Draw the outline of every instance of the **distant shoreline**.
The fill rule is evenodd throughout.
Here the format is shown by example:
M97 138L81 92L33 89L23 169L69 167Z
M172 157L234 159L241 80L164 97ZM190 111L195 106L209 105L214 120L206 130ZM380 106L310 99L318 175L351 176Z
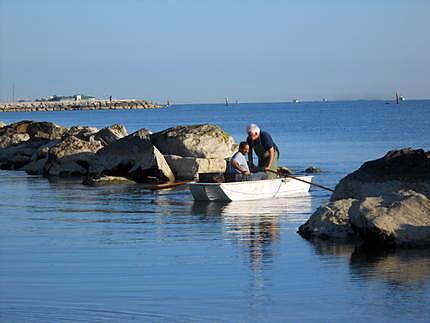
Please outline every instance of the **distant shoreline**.
M125 99L120 100L86 100L54 101L41 101L4 103L0 103L0 112L24 112L47 111L66 111L89 110L120 110L143 109L155 109L165 107L162 105L155 104L145 100Z

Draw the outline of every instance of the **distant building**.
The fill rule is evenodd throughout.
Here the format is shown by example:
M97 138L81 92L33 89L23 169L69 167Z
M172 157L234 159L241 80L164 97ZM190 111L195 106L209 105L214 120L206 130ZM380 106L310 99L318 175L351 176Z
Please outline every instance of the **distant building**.
M81 94L76 94L72 96L62 96L52 95L45 97L40 98L35 100L35 101L40 102L47 102L45 101L52 102L73 101L88 100L96 100L96 98L92 96L88 96Z

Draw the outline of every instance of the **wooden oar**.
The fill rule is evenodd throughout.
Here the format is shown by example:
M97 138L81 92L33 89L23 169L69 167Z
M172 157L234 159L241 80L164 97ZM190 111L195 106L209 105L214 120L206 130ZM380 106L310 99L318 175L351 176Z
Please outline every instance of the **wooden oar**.
M329 191L334 192L334 190L332 189L319 184L311 182L304 180L292 175L286 173L282 174L283 173L277 173L279 172L275 171L269 169L265 171L277 174L282 176L291 178L308 184L313 185L318 187Z
M177 182L158 184L154 184L149 186L149 189L152 190L157 190L173 188L179 186L184 185L188 183L192 182L194 181L180 181L182 182Z

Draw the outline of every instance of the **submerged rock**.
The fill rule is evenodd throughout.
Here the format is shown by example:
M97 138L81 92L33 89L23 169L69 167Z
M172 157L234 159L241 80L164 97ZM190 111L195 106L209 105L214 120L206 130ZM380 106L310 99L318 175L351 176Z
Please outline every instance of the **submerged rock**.
M89 185L96 186L105 185L124 184L122 185L136 184L136 182L127 178L123 177L115 176L102 176L100 177L93 177L87 178L84 182L84 184Z
M218 126L211 124L202 124L200 125L177 126L151 135L151 140L156 147L165 155L175 155L183 157L208 158L214 158L223 159L231 157L237 149L237 145L231 136Z
M132 179L138 182L146 182L157 181L161 182L174 181L175 178L169 166L163 156L151 142L149 137L150 133L147 129L142 129L134 133L118 140L105 147L96 153L96 157L91 163L89 170L90 176L95 177L103 175L116 176L120 176Z
M322 170L320 168L312 166L309 167L305 169L305 173L320 173Z
M329 203L319 208L304 225L300 226L299 233L306 238L318 237L323 238L344 238L359 237L368 243L380 245L401 246L430 246L430 153L421 149L415 150L408 148L395 151L391 151L382 158L364 163L358 170L343 178L337 186Z

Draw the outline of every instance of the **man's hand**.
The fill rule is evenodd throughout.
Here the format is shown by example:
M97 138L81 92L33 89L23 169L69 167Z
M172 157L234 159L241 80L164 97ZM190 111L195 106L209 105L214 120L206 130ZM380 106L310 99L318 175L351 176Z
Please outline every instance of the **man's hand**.
M247 176L251 175L251 173L247 171L243 171L245 172L242 172L242 174Z

